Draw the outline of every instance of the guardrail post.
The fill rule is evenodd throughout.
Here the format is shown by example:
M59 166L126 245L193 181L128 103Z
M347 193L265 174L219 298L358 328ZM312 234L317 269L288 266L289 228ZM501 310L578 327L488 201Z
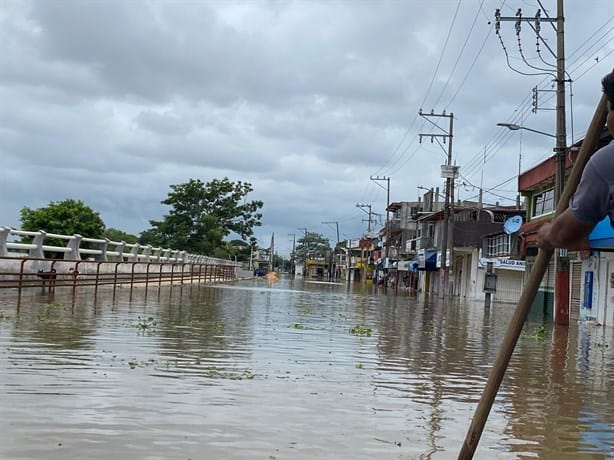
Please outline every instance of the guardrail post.
M159 262L160 260L161 249L162 248L158 247L153 250L153 256L152 254L153 259Z
M108 238L105 238L105 242L101 244L100 251L101 249L101 254L97 255L96 259L100 261L106 261L107 259L107 252L110 241Z
M5 226L1 228L0 229L0 257L6 257L8 254L8 249L7 245L8 235L10 234L11 228Z
M142 252L141 255L145 262L146 261L150 261L151 257L152 246L150 245L148 245L144 247Z
M116 247L115 251L119 254L115 256L114 261L119 262L123 262L124 255L123 254L126 243L122 240Z
M82 236L75 233L68 242L67 247L71 250L64 253L64 260L81 260L79 249L80 244Z
M32 243L35 246L29 250L29 256L33 258L37 258L44 259L43 242L47 232L40 230L38 234L34 237Z
M140 245L139 243L135 243L129 256L128 261L133 262L138 261L138 255L140 247Z

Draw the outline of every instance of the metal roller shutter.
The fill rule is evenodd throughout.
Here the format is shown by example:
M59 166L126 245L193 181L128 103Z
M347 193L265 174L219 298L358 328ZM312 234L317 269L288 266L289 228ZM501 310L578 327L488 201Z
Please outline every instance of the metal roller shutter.
M523 280L523 271L507 270L497 270L497 288L494 297L496 301L516 303L518 302L522 288Z
M571 276L570 285L570 321L578 321L580 317L581 294L582 274L582 261L573 261L570 265Z

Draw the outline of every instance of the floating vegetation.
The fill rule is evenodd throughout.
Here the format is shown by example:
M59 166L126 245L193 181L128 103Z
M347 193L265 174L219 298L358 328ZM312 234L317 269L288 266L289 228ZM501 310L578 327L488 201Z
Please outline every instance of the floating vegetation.
M5 314L3 310L1 308L0 310L0 321L4 320L9 319L9 316Z
M293 324L288 327L290 327L296 329L305 329L305 326L303 324L299 323L293 323Z
M357 325L350 329L350 332L354 335L358 336L371 337L372 333L372 329L359 325Z
M234 380L251 380L255 378L257 374L253 374L250 370L247 369L240 373L233 372L223 371L215 366L203 370L203 376L210 378L214 378Z
M151 358L145 361L138 361L134 358L127 363L131 369L134 369L138 367L143 367L152 366L158 363L155 359ZM125 359L120 360L123 362L124 360Z
M60 303L55 303L46 303L42 305L42 308L46 309L44 310L48 310L64 307L64 304Z
M154 330L157 323L153 317L151 317L141 318L139 315L137 324L134 326L141 332L150 331Z
M355 365L356 369L363 369L364 367L362 363L358 363Z
M224 322L222 321L216 321L215 326L216 333L217 332L223 332L224 328Z
M547 339L548 335L548 331L543 327L545 326L540 326L534 329L533 336L536 341L541 342Z
M241 374L231 376L230 379L233 380L242 380L247 379L245 380L250 380L254 379L255 375L248 370L244 370Z

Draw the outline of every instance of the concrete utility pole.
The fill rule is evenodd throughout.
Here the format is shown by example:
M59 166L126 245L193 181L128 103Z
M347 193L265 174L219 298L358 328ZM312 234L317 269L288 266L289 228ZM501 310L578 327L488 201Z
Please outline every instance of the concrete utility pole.
M387 185L386 186L387 195L386 214L386 240L385 249L386 247L385 256L387 258L389 258L390 244L391 233L390 230L389 209L390 203L390 177L370 176L370 180L375 182L386 181Z
M290 236L292 236L293 240L292 251L292 258L291 262L292 266L291 273L294 275L296 271L295 262L295 248L296 238L296 234L292 233L291 233L287 235Z
M434 139L442 138L444 144L448 139L447 159L447 163L441 167L442 177L446 179L445 188L444 221L442 236L440 273L439 288L439 297L445 297L448 285L448 271L447 254L449 250L451 271L453 263L453 227L454 223L453 210L454 199L453 190L454 185L453 182L456 176L457 167L452 165L453 118L454 119L453 113L447 114L444 112L440 114L435 114L432 110L430 114L424 114L420 108L419 114L441 131L440 133L418 134L421 142L423 137L430 137L432 143ZM427 118L431 117L441 117L449 119L449 129L447 131Z
M307 228L302 227L304 228L298 228L298 230L300 230L304 231L303 247L305 255L303 261L303 270L302 274L304 277L308 275L307 270L308 265L307 263L309 256L309 252L310 246L307 240L307 237L308 233Z
M321 223L324 224L328 224L330 225L335 224L336 228L336 233L337 243L338 245L340 241L339 238L339 225L338 221L325 221Z
M495 13L495 27L498 35L500 27L500 21L515 21L516 35L519 37L522 22L527 22L536 33L538 41L543 42L556 59L556 145L554 149L556 156L556 162L554 196L555 205L559 202L565 183L565 163L567 143L566 130L565 85L566 81L564 35L564 0L557 0L557 18L541 17L541 10L537 11L535 17L523 17L521 9L518 9L515 17L502 17L498 8ZM554 317L555 324L564 325L569 325L569 261L566 250L556 249L554 256L554 261L556 272L555 282ZM557 44L555 55L540 34L540 22L550 22L556 30Z
M332 252L330 260L329 273L329 277L333 278L334 277L336 278L337 265L336 262L337 247L340 241L339 238L339 225L338 221L325 221L321 223L330 225L335 224L336 228L336 236L337 240L336 245Z
M372 208L370 204L356 204L356 206L368 214L368 226L367 233L370 239L371 235L371 231L372 213ZM363 210L365 209L363 208L368 208L368 212Z

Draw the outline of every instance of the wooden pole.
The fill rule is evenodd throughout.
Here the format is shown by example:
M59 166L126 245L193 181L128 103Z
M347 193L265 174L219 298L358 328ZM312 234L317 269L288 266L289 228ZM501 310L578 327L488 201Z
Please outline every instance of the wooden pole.
M480 439L485 424L516 344L525 323L539 286L553 254L553 251L539 250L535 263L522 293L496 360L492 368L485 387L458 457L459 460L472 459ZM580 151L556 208L555 217L564 212L568 205L569 199L575 191L587 161L595 151L604 126L607 113L607 98L603 94L598 104L582 145Z

